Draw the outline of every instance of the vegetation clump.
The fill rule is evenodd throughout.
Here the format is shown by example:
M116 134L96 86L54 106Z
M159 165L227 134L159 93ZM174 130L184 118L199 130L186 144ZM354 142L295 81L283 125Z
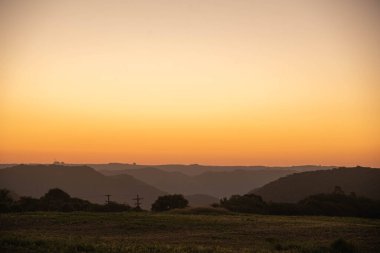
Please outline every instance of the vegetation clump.
M370 218L380 218L380 201L357 196L355 193L345 194L340 187L336 187L332 193L328 194L324 193L310 196L296 203L283 203L265 202L262 197L251 193L243 195L234 195L229 198L225 198L221 199L219 204L215 204L211 207L203 208L195 208L185 209L188 205L188 201L182 194L177 194L160 196L152 205L151 210L155 212L169 211L175 209L183 209L174 211L174 212L186 214L213 214L231 212L278 215L312 215L335 216L365 217ZM61 189L55 188L48 191L45 195L38 199L30 197L20 197L16 200L11 197L11 191L4 189L0 189L0 212L48 211L59 211L63 212L82 211L112 212L133 211L142 211L141 207L132 208L128 205L110 201L103 205L92 203L86 200L72 197Z
M6 212L11 210L11 205L12 207L13 200L10 195L10 191L6 189L0 189L0 212Z
M167 211L172 209L183 208L187 207L188 206L188 202L184 197L183 195L179 194L175 194L171 195L168 195L160 196L152 205L151 211Z
M131 210L131 207L127 205L114 202L111 201L104 205L96 204L90 202L79 198L74 198L62 190L57 188L49 190L45 195L40 198L25 197L21 197L17 200L13 200L10 196L10 191L3 189L0 190L0 212L14 212L37 211L58 211L62 212L83 211L115 212L126 211Z

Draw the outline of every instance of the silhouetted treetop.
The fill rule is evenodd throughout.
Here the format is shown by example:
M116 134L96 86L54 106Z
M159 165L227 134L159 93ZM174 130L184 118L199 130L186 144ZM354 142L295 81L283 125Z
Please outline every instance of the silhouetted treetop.
M58 188L53 188L55 189L50 189L42 198L42 199L49 200L53 200L66 201L70 199L70 195L65 192L62 190Z
M174 195L170 195L160 196L152 205L152 211L166 211L177 208L184 208L188 206L188 201L180 194L172 194Z

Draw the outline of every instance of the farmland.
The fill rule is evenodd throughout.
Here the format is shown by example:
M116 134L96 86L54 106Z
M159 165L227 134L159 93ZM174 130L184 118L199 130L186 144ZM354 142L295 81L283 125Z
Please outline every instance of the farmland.
M380 220L372 219L333 217L249 215L222 213L217 214L169 213L133 212L113 213L100 213L78 212L69 213L49 212L32 212L28 213L18 213L0 214L0 252L134 252L138 253L153 252L261 252L340 252L350 250L354 252L377 252L380 248Z

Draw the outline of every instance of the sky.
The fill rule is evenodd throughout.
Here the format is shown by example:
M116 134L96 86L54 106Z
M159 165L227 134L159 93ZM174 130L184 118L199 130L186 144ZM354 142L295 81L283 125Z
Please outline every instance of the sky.
M0 0L0 163L49 163L57 160L72 163L134 162L142 164L195 163L221 165L290 165L308 164L354 166L358 165L380 167L380 3L375 0L289 0L190 0L112 0L106 1L92 0L42 1Z

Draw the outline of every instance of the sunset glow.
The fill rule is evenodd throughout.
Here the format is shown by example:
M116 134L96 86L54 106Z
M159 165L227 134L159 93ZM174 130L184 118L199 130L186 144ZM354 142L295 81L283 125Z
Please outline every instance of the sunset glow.
M39 162L51 162L56 159L71 163L134 162L145 164L188 163L227 165L294 165L303 164L380 166L380 4L376 1L329 0L315 1L242 1L211 0L181 1L170 0L118 1L0 1L0 163Z

